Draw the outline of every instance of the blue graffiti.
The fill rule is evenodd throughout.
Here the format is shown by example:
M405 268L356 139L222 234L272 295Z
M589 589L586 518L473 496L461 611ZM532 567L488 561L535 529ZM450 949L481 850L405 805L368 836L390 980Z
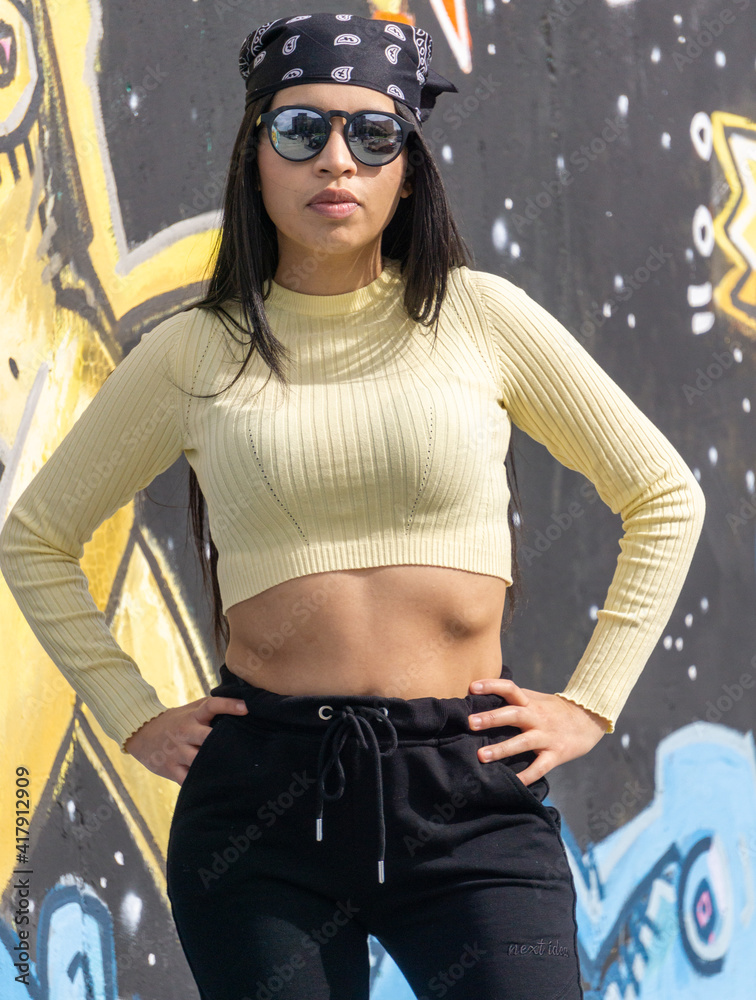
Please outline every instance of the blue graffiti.
M754 1000L756 977L756 759L753 733L741 734L722 725L698 721L666 737L657 747L654 799L639 815L582 852L564 821L561 832L576 887L580 962L586 986L585 1000L662 1000L683 995L687 1000L706 1000L725 996L730 1000ZM26 982L18 981L20 947L19 936L0 920L0 1000L118 1000L114 925L109 911L91 886L68 875L48 892L40 911L36 936L36 963L29 962ZM401 972L376 939L370 936L371 1000L414 1000L414 995Z

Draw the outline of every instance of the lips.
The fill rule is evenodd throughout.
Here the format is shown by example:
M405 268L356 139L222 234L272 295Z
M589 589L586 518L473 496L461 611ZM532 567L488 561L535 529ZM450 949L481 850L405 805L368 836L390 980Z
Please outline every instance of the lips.
M330 203L332 204L349 203L360 204L355 196L347 191L336 189L330 189L322 192L315 196L308 204Z

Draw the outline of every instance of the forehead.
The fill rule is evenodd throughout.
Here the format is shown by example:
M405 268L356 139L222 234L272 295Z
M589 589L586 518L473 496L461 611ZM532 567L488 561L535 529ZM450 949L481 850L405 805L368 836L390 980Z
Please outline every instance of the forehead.
M271 110L280 106L302 103L325 111L338 108L349 112L366 108L394 112L394 100L386 94L370 88L355 85L320 83L311 83L287 87L275 92L270 106Z

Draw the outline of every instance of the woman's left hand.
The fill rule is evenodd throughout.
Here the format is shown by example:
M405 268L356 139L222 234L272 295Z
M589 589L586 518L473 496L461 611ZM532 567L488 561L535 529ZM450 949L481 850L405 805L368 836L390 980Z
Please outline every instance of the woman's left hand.
M507 740L478 749L478 758L487 764L486 753L490 754L490 760L505 758L526 751L535 751L539 756L530 766L518 773L518 778L526 785L533 783L558 765L585 754L595 746L609 727L609 722L602 717L557 695L519 687L513 680L502 678L489 678L470 683L470 693L497 694L510 703L499 708L469 715L471 730L478 731L491 727L512 726L522 731ZM482 723L476 726L472 719L480 717ZM475 689L476 684L483 684L480 690Z

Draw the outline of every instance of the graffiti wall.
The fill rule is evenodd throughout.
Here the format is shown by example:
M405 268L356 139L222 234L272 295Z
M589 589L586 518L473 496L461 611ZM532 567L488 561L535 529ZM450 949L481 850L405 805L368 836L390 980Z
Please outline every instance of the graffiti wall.
M322 4L314 7L419 23L434 37L433 66L460 89L441 101L425 128L478 268L506 275L557 316L670 439L694 470L707 498L707 522L680 600L611 737L548 776L578 892L579 944L587 999L753 1000L756 977L756 763L753 734L756 700L756 436L754 430L756 319L756 74L752 0L697 0L677 8L641 0L492 0L409 4L385 0L356 7ZM141 0L0 0L0 521L120 360L151 328L199 294L214 239L226 166L244 103L235 59L244 35L267 19L309 10L250 0ZM198 996L170 915L165 883L165 852L177 787L120 752L41 649L0 578L1 664L0 999L180 1000ZM183 458L96 531L81 560L93 598L164 704L179 705L203 696L217 681L206 599L187 527L187 462ZM586 647L614 571L622 525L585 481L515 429L518 485L524 511L519 550L526 600L503 640L503 659L526 687L559 691ZM371 937L371 996L378 1000L411 1000L412 993L391 959ZM442 970L427 995L445 996L465 972L461 965ZM273 981L252 986L260 998L276 996Z

